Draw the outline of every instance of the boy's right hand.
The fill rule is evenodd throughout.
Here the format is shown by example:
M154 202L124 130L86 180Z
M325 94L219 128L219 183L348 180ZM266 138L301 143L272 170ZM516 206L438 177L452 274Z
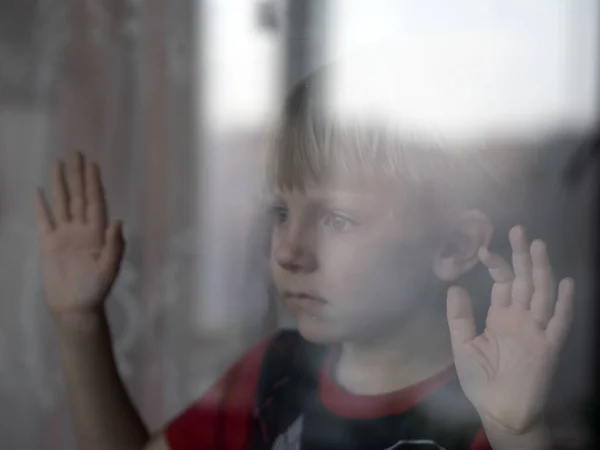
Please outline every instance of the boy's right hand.
M41 244L42 272L47 303L53 316L58 318L66 314L96 312L101 308L117 275L124 249L121 222L114 222L108 225L106 206L98 166L85 160L78 152L71 157L66 174L63 162L58 162L54 168L52 184L52 204L50 208L42 190L38 188L36 202L37 222Z

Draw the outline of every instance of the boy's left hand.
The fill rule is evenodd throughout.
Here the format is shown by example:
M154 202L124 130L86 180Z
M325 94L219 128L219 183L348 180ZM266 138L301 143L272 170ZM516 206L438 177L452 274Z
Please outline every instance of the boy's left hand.
M522 227L513 227L509 236L513 252L512 267L500 257L482 248L479 252L479 257L486 266L495 282L492 289L491 302L484 332L477 336L469 293L459 287L452 287L448 292L448 320L455 363L460 383L466 395L476 408L488 434L512 436L527 435L542 422L542 414L550 383L559 353L571 323L573 308L574 284L573 279L563 279L556 289L545 243L537 239L530 247Z

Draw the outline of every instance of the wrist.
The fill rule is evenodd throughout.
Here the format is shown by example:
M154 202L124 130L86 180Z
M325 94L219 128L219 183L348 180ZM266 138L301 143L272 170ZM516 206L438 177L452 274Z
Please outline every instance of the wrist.
M105 312L103 306L98 306L96 307L79 310L66 311L52 314L53 321L60 335L65 335L87 333L96 331L101 326L105 323L106 319Z
M549 427L541 420L522 432L515 433L497 425L484 422L484 429L489 442L494 450L552 450L552 441Z

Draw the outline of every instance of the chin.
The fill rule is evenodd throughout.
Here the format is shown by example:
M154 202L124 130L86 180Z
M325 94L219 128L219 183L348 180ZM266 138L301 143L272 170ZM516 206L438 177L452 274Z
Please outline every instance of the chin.
M384 320L374 321L370 324L366 324L362 322L356 323L346 323L343 324L339 321L300 313L295 315L296 322L298 331L304 339L315 344L329 345L347 342L370 342L384 339L397 324L397 321L390 324Z
M317 344L332 344L342 342L344 339L344 335L329 321L325 319L307 315L300 313L296 318L297 327L301 336L308 341Z

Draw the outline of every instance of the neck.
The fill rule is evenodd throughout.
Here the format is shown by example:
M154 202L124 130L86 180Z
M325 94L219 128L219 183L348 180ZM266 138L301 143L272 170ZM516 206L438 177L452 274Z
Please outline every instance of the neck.
M438 374L452 365L453 360L447 323L445 317L439 314L435 315L425 310L430 308L421 308L421 311L410 317L402 324L397 324L393 329L374 337L343 343L339 361L334 372L338 383L350 392L369 395L386 393L401 389Z

